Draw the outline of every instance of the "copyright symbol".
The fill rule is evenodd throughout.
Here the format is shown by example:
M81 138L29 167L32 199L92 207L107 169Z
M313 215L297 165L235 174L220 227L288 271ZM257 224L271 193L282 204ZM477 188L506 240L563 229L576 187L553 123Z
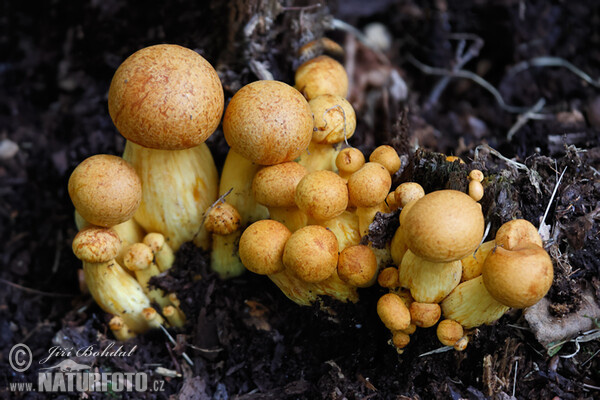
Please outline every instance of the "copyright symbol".
M20 343L13 346L10 351L9 356L9 363L13 370L17 372L24 372L31 366L32 362L32 353L29 347L24 344Z

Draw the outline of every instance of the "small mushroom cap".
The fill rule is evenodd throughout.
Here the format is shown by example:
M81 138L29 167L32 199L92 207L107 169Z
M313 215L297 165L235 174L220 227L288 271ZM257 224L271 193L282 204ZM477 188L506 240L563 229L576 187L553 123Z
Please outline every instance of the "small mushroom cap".
M439 304L433 303L421 303L415 301L410 304L409 309L411 317L411 322L415 324L417 327L426 328L433 326L437 323L441 315L441 309Z
M391 185L391 176L385 167L378 163L368 162L357 171L350 176L348 180L348 190L350 198L350 202L357 207L372 207L384 202L389 192Z
M295 162L286 162L280 164L264 167L257 172L252 183L252 189L255 200L259 203L268 207L273 207L277 208L284 207L296 207L295 198L296 188L301 179L308 174L308 170L303 166Z
M363 245L347 246L340 254L338 260L337 272L341 280L353 286L360 287L366 287L372 282L378 268L376 256L368 246Z
M484 231L484 218L479 204L466 194L455 190L441 190L427 194L413 205L406 216L405 220L401 223L405 229L406 239L410 250L417 255L426 260L434 262L446 262L463 259L468 253L473 253L481 241Z
M399 287L399 273L397 268L393 267L387 267L380 272L377 279L378 284L382 287L387 288L393 289Z
M105 228L94 226L88 226L80 231L75 237L72 244L72 249L76 257L85 262L92 263L101 263L108 262L116 258L121 248L121 241L117 233L113 230L109 228Z
M388 171L391 176L400 169L401 161L395 149L388 145L381 145L376 148L371 154L369 158L369 162L375 162L383 165Z
M396 348L401 349L406 347L410 342L410 335L402 331L396 331L395 333L394 331L392 338L392 342Z
M335 161L336 166L341 174L351 174L359 170L365 163L365 158L362 152L357 149L352 147L348 147L341 150L338 154Z
M314 143L322 143L333 144L341 142L353 136L356 128L356 116L354 110L349 102L343 97L337 95L325 94L309 100L309 105L314 117L314 129L312 139Z
M537 229L531 222L523 219L515 219L505 223L497 230L495 241L497 245L502 247L506 250L510 250L524 245L528 243L543 247L543 243Z
M313 128L313 117L306 99L294 88L282 82L276 81L263 80L250 83L242 88L234 95L226 109L223 121L223 129L226 141L233 150L254 163L264 165L272 165L294 160L302 154L308 146L312 138Z
M227 235L238 230L240 228L241 220L241 216L235 207L228 203L220 203L213 207L207 215L204 224L207 231L220 235Z
M406 182L401 184L395 189L394 193L395 197L395 201L399 204L399 207L405 207L410 201L417 200L425 196L425 192L422 186L415 182Z
M160 233L155 232L151 232L146 235L143 240L143 243L147 245L151 248L153 252L157 252L161 250L165 244L166 242L164 235Z
M142 196L142 186L141 181L134 168L122 158L111 155L100 154L89 157L77 166L71 175L68 184L68 191L71 199L77 211L85 221L98 226L111 227L129 220L136 212L141 202Z
M338 242L336 236L329 230L321 226L315 225L309 225L294 232L286 243L283 255L283 265L303 281L311 283L316 283L324 280L330 277L336 270L338 259Z
M239 255L242 262L247 269L255 273L263 275L268 275L283 271L284 267L282 260L285 245L292 234L287 227L281 223L273 220L260 220L250 225L242 234L239 243Z
M338 62L330 57L323 55L307 61L298 68L295 74L295 87L309 100L313 99L321 95L330 94L346 97L348 93L348 78L345 68Z
M126 268L132 271L141 270L148 268L151 264L154 258L154 255L151 248L147 245L143 243L136 243L131 245L127 248L123 257L123 262Z
M384 325L389 329L393 331L400 331L409 327L411 319L409 310L402 299L397 295L393 293L384 294L378 301L377 306L377 312Z
M475 169L470 171L469 176L468 175L469 180L474 180L478 182L482 182L484 178L484 176L481 170Z
M311 172L303 177L297 185L295 195L295 202L299 209L311 217L319 221L324 221L334 218L344 212L348 205L348 189L344 180L334 172L325 170Z
M144 48L129 56L116 71L111 83L108 96L109 114L120 133L129 140L146 148L177 150L196 146L204 142L216 129L220 122L224 106L224 95L220 80L215 70L204 58L194 51L177 45L162 44Z
M446 346L453 346L458 340L462 338L464 334L464 329L457 321L446 319L441 321L438 325L436 332L438 338L441 343Z
M479 181L475 180L471 180L469 183L468 188L468 193L471 198L473 198L473 200L478 201L482 199L484 194L484 190L483 186Z
M514 308L525 308L535 304L546 295L552 284L554 275L552 260L546 251L540 246L533 244L526 244L522 247L518 247L512 250L507 250L501 247L497 247L487 257L482 270L483 283L492 297L502 304Z

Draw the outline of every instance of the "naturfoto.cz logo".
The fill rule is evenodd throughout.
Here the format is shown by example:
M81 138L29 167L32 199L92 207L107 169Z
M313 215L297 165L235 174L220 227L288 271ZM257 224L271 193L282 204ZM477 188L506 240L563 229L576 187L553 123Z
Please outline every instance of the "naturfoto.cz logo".
M33 382L10 382L8 390L12 392L28 392L32 391L45 392L112 392L116 393L125 392L133 392L160 391L164 390L164 380L149 381L147 372L99 372L91 371L92 366L79 363L71 359L67 358L51 366L39 368L36 387ZM92 345L79 349L65 350L57 346L50 349L48 356L39 361L39 365L49 365L48 361L55 357L81 357L85 356L104 357L128 357L135 351L136 345L128 351L124 350L122 345L116 348L114 342L101 350L96 350ZM12 347L9 354L9 364L15 372L24 372L30 368L33 361L32 352L27 345L20 343Z

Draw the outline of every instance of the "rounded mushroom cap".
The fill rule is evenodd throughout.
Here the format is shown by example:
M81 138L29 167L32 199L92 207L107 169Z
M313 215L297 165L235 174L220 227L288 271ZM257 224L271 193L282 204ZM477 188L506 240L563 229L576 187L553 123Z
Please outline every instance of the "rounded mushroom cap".
M333 144L341 142L353 136L356 128L356 117L354 109L348 101L343 97L331 94L324 94L310 100L309 105L314 117L314 129L312 139L314 143L322 143Z
M415 301L410 304L409 309L411 317L411 322L418 327L425 328L431 327L437 323L441 315L441 309L439 304L433 303L421 303Z
M192 50L176 45L163 44L143 48L127 58L116 71L112 80L108 96L109 113L116 127L125 138L135 143L148 148L173 150L190 148L203 143L218 127L224 109L224 96L221 82L214 68L201 56Z
M143 243L149 246L153 252L157 252L161 250L165 244L166 240L163 234L155 232L151 232L153 233L149 233L143 238Z
M292 87L282 82L276 81L263 80L250 83L242 88L234 95L226 109L223 121L223 129L226 141L233 150L252 162L263 165L272 165L294 160L303 153L311 141L314 123L311 111L307 101L299 92Z
M393 293L389 293L382 296L377 303L377 313L381 320L387 328L393 331L398 331L403 330L409 327L411 319L409 310L402 299L397 295Z
M321 95L328 94L338 95L342 97L346 97L348 93L348 77L345 69L339 62L328 56L323 55L307 61L299 66L295 74L295 87L309 100L313 99Z
M350 176L348 180L348 190L350 198L350 202L357 207L372 207L384 202L389 192L391 185L391 176L385 167L378 163L370 162L365 164L357 171Z
M512 250L507 250L499 246L488 255L484 263L482 271L483 283L492 297L503 305L514 308L524 308L536 304L548 291L552 284L554 274L552 260L546 251L540 246L533 244L526 244L522 247L518 247Z
M148 268L154 259L154 255L151 248L147 245L143 243L136 243L131 245L127 248L123 257L123 262L126 268L132 271L141 270Z
M259 203L269 207L292 207L296 206L295 199L296 188L301 179L309 172L306 168L296 162L287 162L279 164L265 167L257 171L252 184L252 189L255 200Z
M323 221L334 218L342 213L346 210L348 203L348 189L344 180L332 171L322 170L312 172L303 177L297 185L295 195L295 202L299 209L316 220Z
M532 223L523 219L516 219L504 223L498 230L496 234L495 241L497 245L502 247L506 250L511 250L529 243L534 244L540 247L543 247L543 243L538 231Z
M284 247L291 235L290 231L286 226L279 222L272 220L260 220L250 225L242 234L239 243L239 256L244 266L249 270L257 274L266 275L274 274L284 269L283 260Z
M235 207L228 203L220 203L213 207L207 215L204 224L207 231L220 235L227 235L238 230L240 228L241 220L241 216Z
M395 201L399 204L399 207L405 207L410 201L417 200L425 196L424 188L419 184L415 182L406 182L401 184L395 189L394 193L395 197Z
M92 224L105 227L111 227L129 220L136 212L141 202L142 196L142 186L141 181L134 168L120 157L109 155L100 154L89 157L77 166L71 175L68 184L68 191L71 199L77 211L83 219Z
M409 334L402 331L395 331L393 334L392 338L392 342L395 347L399 349L405 348L410 342L410 338Z
M464 330L462 326L457 322L450 319L446 319L441 321L438 325L436 332L439 340L443 345L448 346L454 346L455 343L464 336Z
M391 176L400 169L401 161L395 149L388 145L380 145L370 154L369 161L378 163L384 166L388 171Z
M88 226L80 231L75 237L72 244L72 249L76 257L85 262L92 263L101 263L108 262L116 258L121 248L121 241L117 233L113 230L109 228L105 228L94 226Z
M336 236L329 230L321 226L315 225L310 225L300 229L293 233L285 245L283 256L283 265L302 280L311 283L316 283L324 280L330 277L336 270L338 259L338 242Z
M466 194L455 190L440 190L428 194L414 203L401 223L405 229L406 239L410 250L417 255L426 260L434 262L447 262L461 259L468 254L474 252L481 241L484 231L484 218L479 204Z
M341 150L336 157L335 164L341 174L351 174L359 170L365 163L365 158L362 152L357 149L352 147L348 147Z
M368 246L362 245L355 245L344 248L339 255L337 269L338 275L342 281L356 287L366 287L372 282L378 268L377 259L373 251Z
M378 284L382 287L387 288L394 289L399 287L399 273L397 268L393 267L387 267L380 272L377 279Z
M479 181L475 180L470 180L468 187L468 193L471 198L473 198L473 200L478 201L482 199L484 194L484 190L483 186Z
M468 176L469 180L474 180L481 183L483 181L484 177L482 170L474 169L472 170L471 170Z

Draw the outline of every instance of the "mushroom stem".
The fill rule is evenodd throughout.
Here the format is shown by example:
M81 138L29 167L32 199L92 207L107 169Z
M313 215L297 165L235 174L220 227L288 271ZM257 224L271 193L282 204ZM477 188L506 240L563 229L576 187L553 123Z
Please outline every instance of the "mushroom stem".
M296 207L268 207L270 218L283 224L292 232L294 232L308 224L308 218L306 214Z
M223 278L238 276L244 272L245 268L240 259L238 253L237 244L244 228L251 223L255 221L268 218L268 212L267 208L257 203L254 199L252 191L252 182L256 173L262 166L253 163L233 150L229 150L223 169L219 186L220 196L231 190L225 201L235 207L240 215L240 226L243 228L228 235L213 235L213 247L211 255L211 268Z
M336 162L337 156L341 149L341 144L318 143L311 141L308 147L301 155L298 161L298 163L306 168L309 172L320 171L320 170L337 171Z
M114 316L109 322L109 326L114 335L117 340L121 341L125 341L135 337L136 335L125 323L122 318L118 316Z
M217 199L218 175L210 150L205 143L183 150L159 150L143 147L127 140L123 157L135 168L142 182L142 203L133 218L148 232L158 232L164 235L171 248L175 251L185 242L193 240L196 245L205 249L210 249L210 236L202 226L203 212Z
M466 329L472 328L498 320L509 308L493 298L488 291L483 283L483 278L480 276L464 282L457 286L441 303L442 312L445 318L454 320L461 324Z
M143 239L143 243L150 247L154 255L154 261L160 271L163 272L169 269L173 266L175 260L175 256L173 250L166 241L164 235L157 233L148 233Z
M175 307L171 305L166 305L168 306L163 307L162 312L163 315L167 320L171 326L176 327L184 327L186 318L184 314L179 310Z

